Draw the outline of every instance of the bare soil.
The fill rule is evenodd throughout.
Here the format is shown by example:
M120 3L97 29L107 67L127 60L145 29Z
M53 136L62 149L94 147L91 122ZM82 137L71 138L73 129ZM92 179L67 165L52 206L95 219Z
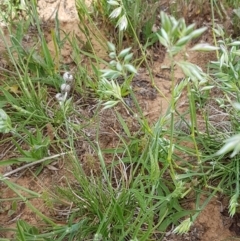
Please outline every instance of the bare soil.
M238 229L239 225L238 218L232 219L228 216L226 211L228 203L217 196L207 206L201 213L196 222L189 233L182 236L173 235L169 230L163 241L179 241L184 240L195 241L221 241L240 240ZM168 102L171 96L170 90L171 86L171 82L169 78L169 69L164 67L169 67L169 61L161 47L154 47L151 51L154 55L155 60L152 67L156 85L162 92L165 97L164 99L151 85L149 76L144 68L139 69L139 74L133 82L133 88L137 95L140 105L144 109L144 113L153 124L157 119L160 114L165 112L168 106ZM36 178L33 174L34 168L25 170L25 171L11 176L10 179L17 184L38 193L43 194L52 193L54 185L60 186L65 185L65 177L71 177L71 169L63 158L58 159L49 166L44 168L41 174ZM63 1L57 0L38 0L38 10L41 18L46 25L46 34L48 41L48 46L54 55L54 44L49 33L51 32L53 20L57 9L61 28L67 33L73 33L79 36L83 36L78 26L79 22L74 0ZM24 202L19 202L16 210L13 211L12 202L7 200L0 203L0 227L16 228L16 220L21 219L39 227L44 224L27 206ZM64 222L65 218L61 209L57 206L38 198L35 198L30 201L42 213L50 217L60 224ZM101 145L106 146L114 146L114 139L113 130L118 128L110 109L100 118L104 119L101 130L104 133ZM83 142L79 142L79 157L87 172L97 172L99 169L99 164L93 162L89 162L87 144ZM191 22L196 21L197 25L208 24L211 18L209 15L209 8L204 11L204 14L200 15L194 7L190 10L183 11L183 16ZM198 54L194 53L189 55L189 60L204 68L209 60L214 58L214 55ZM5 160L14 156L14 147L10 144L0 146L1 160ZM9 199L17 195L5 185L1 184L0 195L1 199ZM71 63L71 58L72 50L69 45L66 45L62 52L63 59L65 63ZM96 44L96 48L98 53L104 57L106 51ZM12 167L0 168L1 175L11 171ZM8 233L0 233L0 237L12 238L12 234L10 230ZM183 74L177 69L175 78L181 80ZM187 103L183 95L180 108L184 109L184 107ZM134 125L134 121L129 116L129 123L132 123L132 130L139 127ZM6 61L0 57L0 66L6 67ZM93 130L87 130L89 136L94 136ZM209 40L211 35L206 34L204 40ZM92 106L88 106L85 111L88 113ZM193 203L189 201L189 207L194 208ZM0 52L4 49L0 41ZM111 123L105 121L110 118Z

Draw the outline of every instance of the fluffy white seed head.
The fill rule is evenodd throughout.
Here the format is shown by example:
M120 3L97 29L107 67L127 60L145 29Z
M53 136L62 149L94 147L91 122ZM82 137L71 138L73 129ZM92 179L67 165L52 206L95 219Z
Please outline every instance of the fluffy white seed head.
M63 78L66 83L71 83L73 80L73 75L68 72L66 72L63 74Z
M55 95L55 97L57 100L57 102L58 100L60 104L64 103L66 101L67 97L67 94L69 93L65 93L63 94L59 93Z
M61 92L64 93L69 93L71 89L71 86L69 84L65 84L65 83L61 85Z
M63 99L63 97L61 93L57 93L55 96L55 97L58 101L62 101Z

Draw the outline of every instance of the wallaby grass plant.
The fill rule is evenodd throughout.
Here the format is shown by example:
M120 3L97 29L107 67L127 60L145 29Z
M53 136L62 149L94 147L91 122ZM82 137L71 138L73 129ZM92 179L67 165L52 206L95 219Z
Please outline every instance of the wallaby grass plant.
M124 46L123 47L123 42L127 42L128 46L130 44L135 48L139 47L142 48L141 44L146 48L153 45L158 40L155 32L153 31L155 22L160 11L161 7L161 1L152 0L152 1L139 0L134 2L127 0L116 0L112 1L93 1L92 5L93 7L92 11L88 16L96 21L99 22L99 26L101 26L101 31L105 33L109 40L115 44L117 50L121 50ZM76 0L76 4L79 14L86 16L87 8L83 1ZM149 15L149 11L151 11L151 15Z
M239 158L238 154L240 149L239 144L239 123L238 125L239 117L239 86L238 82L239 72L239 68L238 57L240 42L226 37L224 31L219 27L215 30L216 36L222 38L218 41L219 49L219 59L216 61L212 61L210 66L217 85L224 95L224 97L218 100L219 104L223 110L228 116L229 121L231 124L231 128L224 132L225 145L216 153L222 157L231 151L233 152L229 157L223 158L215 162L214 166L216 169L216 175L220 173L224 182L222 188L224 193L227 193L231 198L229 204L229 212L232 217L237 211L239 196ZM222 170L217 171L220 166Z
M65 199L64 205L69 204L66 224L60 225L37 210L31 203L30 199L34 197L44 198L42 195L26 189L7 179L8 175L1 175L1 180L10 188L43 220L49 225L45 228L35 227L22 220L17 220L16 240L160 240L170 225L174 225L174 232L182 234L189 231L200 212L219 191L230 196L229 210L231 217L237 212L239 193L238 135L229 139L224 147L215 155L226 137L225 133L219 133L217 141L211 134L211 126L203 103L199 105L203 96L207 102L210 90L217 85L224 93L224 102L239 102L238 93L238 41L219 41L219 46L197 45L191 50L218 51L219 59L215 61L212 75L207 74L198 66L188 62L186 56L188 43L193 39L200 36L206 29L195 29L194 25L187 26L183 19L177 19L161 12L161 27L155 36L166 48L171 64L171 97L169 107L152 126L144 115L131 86L133 76L137 74L138 67L132 54L135 44L123 48L122 44L126 31L139 44L142 29L149 19L141 26L136 21L140 16L145 22L144 8L145 1L138 1L135 5L128 1L99 1L94 3L95 11L99 11L109 21L109 16L118 20L114 24L120 29L114 37L119 38L115 45L111 42L103 42L101 37L97 38L109 52L110 62L100 59L95 51L90 36L95 28L99 30L97 25L92 29L87 29L87 22L94 23L88 7L81 1L76 1L81 20L87 21L81 27L87 37L88 49L79 49L80 41L74 36L66 35L62 38L57 33L52 35L55 43L55 56L51 55L42 31L35 6L31 6L32 15L41 41L27 50L21 46L26 27L22 22L18 24L14 33L10 27L8 32L12 35L10 43L3 37L9 58L16 73L13 77L6 72L7 79L2 85L1 91L4 97L0 111L0 133L11 133L14 145L22 155L16 160L5 160L0 162L0 166L19 163L27 166L48 162L62 155L71 162L72 179L66 181L66 186L57 188L56 192L48 198L53 202L61 203ZM103 115L107 108L112 108L123 131L119 133L115 130L117 147L102 149L100 140L101 130L98 115ZM87 176L80 162L75 143L80 139L88 143L88 155L96 162L100 162L100 174ZM74 86L66 87L70 84L60 76L59 72L67 69L60 64L61 50L65 41L69 42L73 49L73 59L76 65L73 73L68 73L74 80ZM94 115L90 117L83 115L79 110L80 101L75 102L74 93L86 98L91 91L99 102L96 106ZM125 116L115 108L121 102L130 117L140 125L139 131L133 133L125 120ZM181 205L181 200L190 193L195 193L195 210L185 210ZM179 113L178 102L186 90L189 106L185 113ZM56 131L54 142L44 132L44 127L49 123L62 134ZM233 124L235 133L227 134L238 134L238 112L228 112ZM181 68L186 77L177 84L174 74L176 64ZM199 125L198 111L203 114L207 132L203 131ZM92 128L92 122L97 133L92 138L86 134L84 127ZM49 148L55 144L62 153L49 155ZM83 57L89 58L90 71L80 64ZM175 127L178 119L186 125L187 132ZM125 100L126 96L132 98L134 107L128 105ZM223 155L235 148L232 159ZM17 84L18 91L14 94L8 88ZM176 61L175 56L182 52L185 59ZM23 150L21 146L22 142L28 143L29 150ZM99 63L104 63L105 69L99 69ZM56 17L56 27L59 32L59 23ZM203 192L207 198L202 202ZM70 90L75 91L71 97ZM220 33L219 28L214 34ZM188 148L184 143L190 143ZM145 49L141 47L143 55ZM54 89L53 94L48 92ZM59 98L54 98L57 93Z
M138 0L133 2L128 0L111 0L107 1L93 1L93 15L103 18L103 22L109 30L114 27L118 28L117 38L114 43L117 47L117 49L122 48L122 45L124 37L128 39L128 45L131 41L135 47L139 44L139 40L145 44L148 40L148 39L152 34L152 28L157 15L160 10L161 1L151 0L152 1ZM149 11L151 11L151 15L149 15Z

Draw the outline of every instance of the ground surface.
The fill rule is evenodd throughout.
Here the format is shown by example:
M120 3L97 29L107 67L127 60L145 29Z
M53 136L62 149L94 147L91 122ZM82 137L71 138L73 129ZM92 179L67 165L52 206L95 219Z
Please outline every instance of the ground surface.
M196 223L188 234L181 236L172 235L170 230L164 239L166 241L179 241L184 240L195 241L216 241L239 240L236 235L239 235L234 228L235 222L226 215L227 201L217 197L209 203L198 219ZM161 67L170 65L162 49L156 47L153 52L155 56L155 61L152 67L157 87L162 91L167 98L163 98L150 86L149 78L144 68L140 68L138 77L134 80L133 84L134 90L137 94L140 104L144 110L144 114L150 119L152 123L157 119L160 113L165 111L168 105L168 99L170 96L170 88L169 73L167 69ZM31 169L11 176L11 180L22 186L39 193L50 191L55 184L60 185L65 185L63 176L68 176L72 173L68 166L64 161L64 158L60 158L46 169L36 178L32 174ZM51 21L53 20L57 8L61 28L66 32L73 32L78 35L82 36L81 32L78 27L78 17L75 8L74 0L63 1L53 0L38 0L40 17L46 24L46 36L52 27ZM15 227L15 221L20 218L28 222L33 225L41 225L36 215L31 212L24 203L20 203L17 209L12 213L10 212L12 208L10 203L7 201L0 203L0 226L9 227ZM57 207L52 208L51 203L47 204L40 200L34 199L31 203L44 214L49 215L60 223L64 220L64 216ZM214 56L200 54L198 55L194 54L189 56L189 60L204 68L209 58L214 58ZM13 158L14 154L13 146L0 146L1 159ZM6 186L1 185L1 198L10 198L14 196L13 192L9 190ZM71 61L71 47L66 45L62 53L65 62ZM50 50L54 52L54 45L49 34L48 43ZM88 169L97 169L96 166L88 167L88 163L84 163L84 157L80 151L81 159ZM193 8L190 20L195 17L197 22L200 17L195 13ZM108 142L105 137L103 145L111 145L111 136L110 134ZM7 173L11 171L11 167L0 170L2 174ZM181 72L176 71L176 78L180 80L183 76ZM0 237L11 237L11 232L0 235ZM4 66L6 63L4 59L0 59L0 66ZM185 100L183 96L180 108L184 108ZM101 128L108 128L109 122ZM188 206L193 208L190 199ZM35 33L30 33L29 38ZM0 45L0 51L4 48ZM101 48L99 47L99 52L101 55ZM110 130L105 129L106 133ZM205 38L209 38L206 34Z

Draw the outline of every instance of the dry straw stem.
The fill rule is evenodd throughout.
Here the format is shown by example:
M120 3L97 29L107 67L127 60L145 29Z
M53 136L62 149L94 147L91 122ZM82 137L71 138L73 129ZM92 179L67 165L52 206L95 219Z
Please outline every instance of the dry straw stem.
M66 153L57 154L50 157L46 157L37 161L33 162L30 163L20 167L3 175L3 177L7 177L13 174L25 169L35 165L43 162L49 160L62 156L68 154L72 153L70 152L64 152Z

